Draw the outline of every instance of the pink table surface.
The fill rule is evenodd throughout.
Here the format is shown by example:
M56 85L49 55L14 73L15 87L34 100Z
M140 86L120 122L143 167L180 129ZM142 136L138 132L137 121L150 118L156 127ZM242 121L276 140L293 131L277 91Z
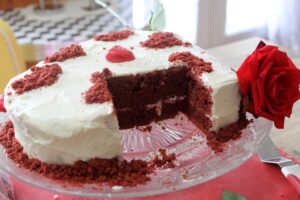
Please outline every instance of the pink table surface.
M156 196L140 198L134 198L131 200L200 200L220 200L223 189L239 193L244 196L249 200L299 200L300 197L281 173L280 169L276 166L261 163L256 155L255 155L241 166L230 172L209 182L183 190L177 191L170 193ZM29 188L21 182L15 179L11 179L13 180L15 191L16 200L92 200L86 198L68 197L60 195L56 196L52 193L35 188Z

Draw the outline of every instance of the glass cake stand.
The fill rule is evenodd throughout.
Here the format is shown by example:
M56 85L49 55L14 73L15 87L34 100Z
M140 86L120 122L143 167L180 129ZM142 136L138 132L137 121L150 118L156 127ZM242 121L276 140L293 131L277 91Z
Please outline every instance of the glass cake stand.
M144 185L139 185L135 187L122 187L118 186L110 187L106 185L94 185L90 184L79 187L72 186L66 184L62 185L51 180L44 178L25 169L19 168L16 164L6 157L3 147L0 144L0 167L14 179L26 186L33 188L50 192L54 198L62 196L73 196L75 200L90 197L94 198L105 197L113 197L120 198L148 196L160 194L182 189L206 182L234 169L246 161L255 153L257 149L271 130L272 123L264 118L254 119L250 126L243 130L243 134L239 139L227 142L224 146L224 152L216 154L207 146L204 134L189 121L183 114L179 114L174 118L151 124L152 130L133 129L122 131L123 159L147 159L152 152L157 152L159 148L166 148L170 152L175 152L177 159L175 168L167 169L158 169L151 175L151 181ZM5 121L6 116L2 114L0 117L0 123ZM249 114L248 118L252 118Z

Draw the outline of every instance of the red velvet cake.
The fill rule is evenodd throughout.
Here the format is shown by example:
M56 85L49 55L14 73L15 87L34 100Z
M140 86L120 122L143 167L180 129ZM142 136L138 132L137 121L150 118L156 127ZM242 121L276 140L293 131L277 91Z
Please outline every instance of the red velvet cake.
M169 154L164 150L149 163L139 160L119 161L122 149L119 131L145 125L165 119L172 118L181 111L205 133L208 139L208 144L215 150L219 151L219 144L239 137L242 129L248 125L244 112L249 111L256 116L261 116L274 121L277 127L282 128L285 117L291 114L293 103L299 99L300 72L287 56L276 47L260 43L256 51L245 60L237 73L229 67L223 65L200 48L191 44L173 33L130 30L124 30L96 36L91 40L64 48L25 72L11 79L5 90L3 107L3 97L0 98L0 111L7 112L11 121L4 124L0 134L0 142L5 148L9 157L22 166L54 179L66 179L77 182L106 182L112 185L121 185L130 186L147 182L154 167L174 167L175 154ZM151 132L151 126L147 126L139 130Z
M5 91L5 106L13 124L16 138L28 156L44 162L56 164L74 164L77 160L86 161L96 158L109 159L117 157L121 154L121 146L119 130L131 128L174 117L179 112L185 113L200 128L209 134L218 134L219 130L239 121L240 97L237 74L228 67L221 64L199 47L191 44L175 34L167 32L154 32L131 30L124 30L96 36L91 40L64 48L36 65L26 72L12 79L8 84Z

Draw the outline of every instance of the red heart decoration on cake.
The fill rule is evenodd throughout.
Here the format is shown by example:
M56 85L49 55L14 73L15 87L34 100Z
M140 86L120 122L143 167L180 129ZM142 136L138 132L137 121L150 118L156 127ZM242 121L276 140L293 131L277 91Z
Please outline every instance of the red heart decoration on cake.
M6 112L6 110L4 106L4 95L2 95L4 94L0 95L0 112Z
M115 45L110 49L106 55L106 59L111 62L115 63L131 61L135 59L135 57L133 53L129 50L121 46L117 45Z

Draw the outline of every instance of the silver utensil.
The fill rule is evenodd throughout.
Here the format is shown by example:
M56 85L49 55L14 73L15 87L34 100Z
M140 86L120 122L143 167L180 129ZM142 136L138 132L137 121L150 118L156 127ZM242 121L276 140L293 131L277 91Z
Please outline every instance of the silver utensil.
M102 0L95 0L95 4L96 3L104 8L109 12L117 19L121 22L124 27L128 27L128 28L130 27L124 19L112 9L107 5L107 3Z
M276 164L280 167L282 172L287 179L290 183L296 190L300 195L300 166L296 164L291 160L286 158L281 155L276 147L272 141L268 136L260 148L257 152L262 162L272 164Z

